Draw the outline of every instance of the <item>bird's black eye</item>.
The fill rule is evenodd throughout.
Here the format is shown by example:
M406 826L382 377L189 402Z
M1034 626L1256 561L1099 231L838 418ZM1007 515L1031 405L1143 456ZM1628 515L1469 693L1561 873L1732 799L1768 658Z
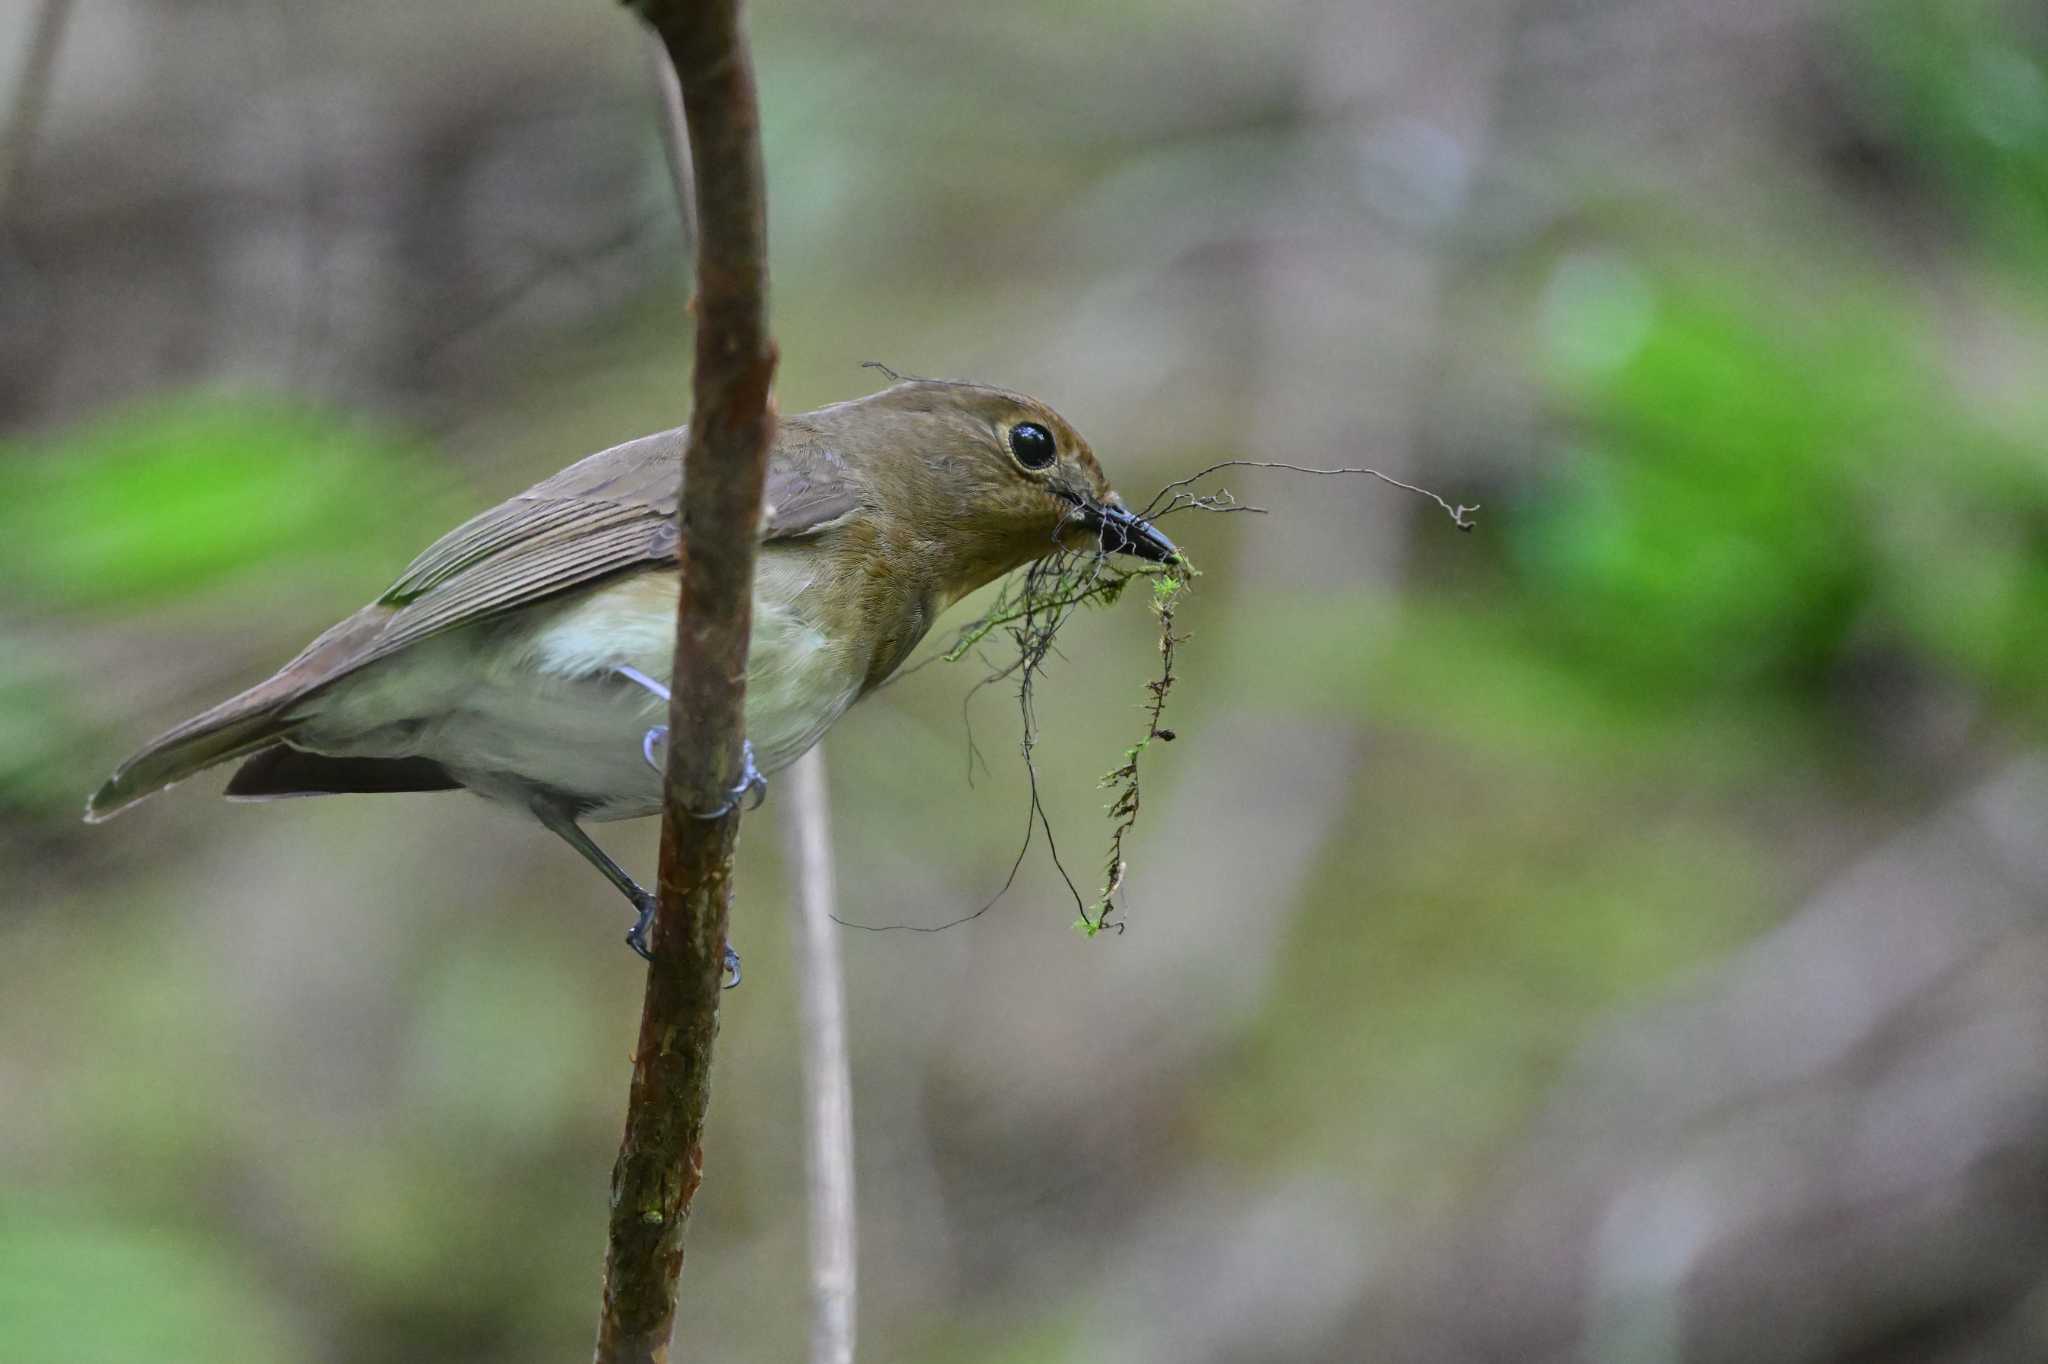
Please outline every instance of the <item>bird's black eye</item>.
M1029 470L1042 469L1052 464L1056 457L1056 445L1053 435L1043 426L1033 422L1024 422L1012 427L1009 438L1010 448L1018 463Z

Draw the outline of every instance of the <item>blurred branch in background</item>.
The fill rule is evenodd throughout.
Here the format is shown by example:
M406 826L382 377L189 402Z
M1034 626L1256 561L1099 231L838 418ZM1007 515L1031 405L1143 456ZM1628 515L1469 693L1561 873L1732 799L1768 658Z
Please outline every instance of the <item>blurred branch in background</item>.
M687 261L694 255L697 244L692 165L683 95L675 67L660 36L650 27L644 30L651 79L662 109L658 123L664 158L673 191L681 234L680 255Z
M811 1364L850 1364L854 1354L857 1295L857 1243L851 1083L844 984L836 922L836 885L831 843L830 797L823 745L814 747L790 769L784 785L789 803L785 820L787 863L796 870L794 943L803 1032L803 1091L808 1179L812 1307Z
M776 357L766 322L767 255L758 104L737 0L634 6L658 32L679 77L691 147L698 223L697 324L691 414L678 511L682 586L678 598L657 908L625 1132L614 1171L605 1283L596 1357L603 1364L666 1360L689 1207L702 1173L702 1135L727 945L734 852L742 802L727 795L740 781L750 595L774 417L769 398Z
M1789 921L1661 1001L1610 1020L1587 1046L1457 1236L1436 1254L1422 1253L1339 1335L1408 1341L1380 1358L1444 1364L1498 1360L1671 1361L1675 1364L1954 1364L2048 1358L2048 931L2048 756L2022 757L1836 877Z
M41 0L16 83L3 145L0 149L0 226L12 221L21 209L64 32L72 7L72 0Z

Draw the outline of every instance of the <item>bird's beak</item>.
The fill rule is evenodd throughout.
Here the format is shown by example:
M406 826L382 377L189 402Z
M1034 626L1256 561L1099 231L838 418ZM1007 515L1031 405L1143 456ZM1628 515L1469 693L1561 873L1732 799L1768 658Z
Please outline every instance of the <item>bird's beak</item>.
M1172 563L1181 556L1178 548L1151 524L1117 502L1099 503L1091 499L1081 504L1079 518L1083 525L1099 533L1101 546L1105 553L1124 553L1157 563Z

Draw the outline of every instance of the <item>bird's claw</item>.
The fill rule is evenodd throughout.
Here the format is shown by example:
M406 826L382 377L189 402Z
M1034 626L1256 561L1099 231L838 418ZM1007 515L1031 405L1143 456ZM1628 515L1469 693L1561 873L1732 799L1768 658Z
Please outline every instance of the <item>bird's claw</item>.
M748 812L758 809L765 799L767 788L766 779L756 765L751 742L743 740L743 772L741 781L732 788L726 800L713 810L706 812L692 812L693 817L704 820L719 819L730 813L751 795L752 799L744 806ZM656 755L656 748L665 739L668 732L668 725L657 725L645 732L642 745L643 757L650 767L662 771L663 763Z
M693 817L703 820L715 820L730 814L752 795L752 799L745 807L747 811L757 810L766 797L767 781L756 765L751 741L742 740L743 770L741 780L728 792L727 799L712 811L692 811Z
M638 916L633 927L626 936L626 943L643 959L651 961L652 955L648 935L655 911L656 902L652 894L636 901ZM723 971L727 977L722 988L729 989L738 987L742 979L741 958L729 943L723 948Z
M667 704L672 700L671 689L643 672L630 666L619 665L613 671ZM648 729L643 736L642 747L643 757L649 766L659 771L665 766L655 755L656 748L666 737L669 731L668 724L659 724Z
M653 960L648 935L656 909L657 901L653 895L642 892L632 898L638 913L636 920L625 939L628 946L644 960Z

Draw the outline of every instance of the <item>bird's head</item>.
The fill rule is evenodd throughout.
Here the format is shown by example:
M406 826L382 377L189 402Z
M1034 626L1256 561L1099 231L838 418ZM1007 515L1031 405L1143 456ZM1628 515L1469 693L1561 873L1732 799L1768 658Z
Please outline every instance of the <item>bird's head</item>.
M1180 554L1171 541L1124 506L1086 441L1051 407L1029 396L997 388L945 381L913 380L819 413L849 457L860 463L871 516L890 542L890 553L911 552L925 558L947 599L954 599L1017 567L1062 549L1100 548L1164 564Z

